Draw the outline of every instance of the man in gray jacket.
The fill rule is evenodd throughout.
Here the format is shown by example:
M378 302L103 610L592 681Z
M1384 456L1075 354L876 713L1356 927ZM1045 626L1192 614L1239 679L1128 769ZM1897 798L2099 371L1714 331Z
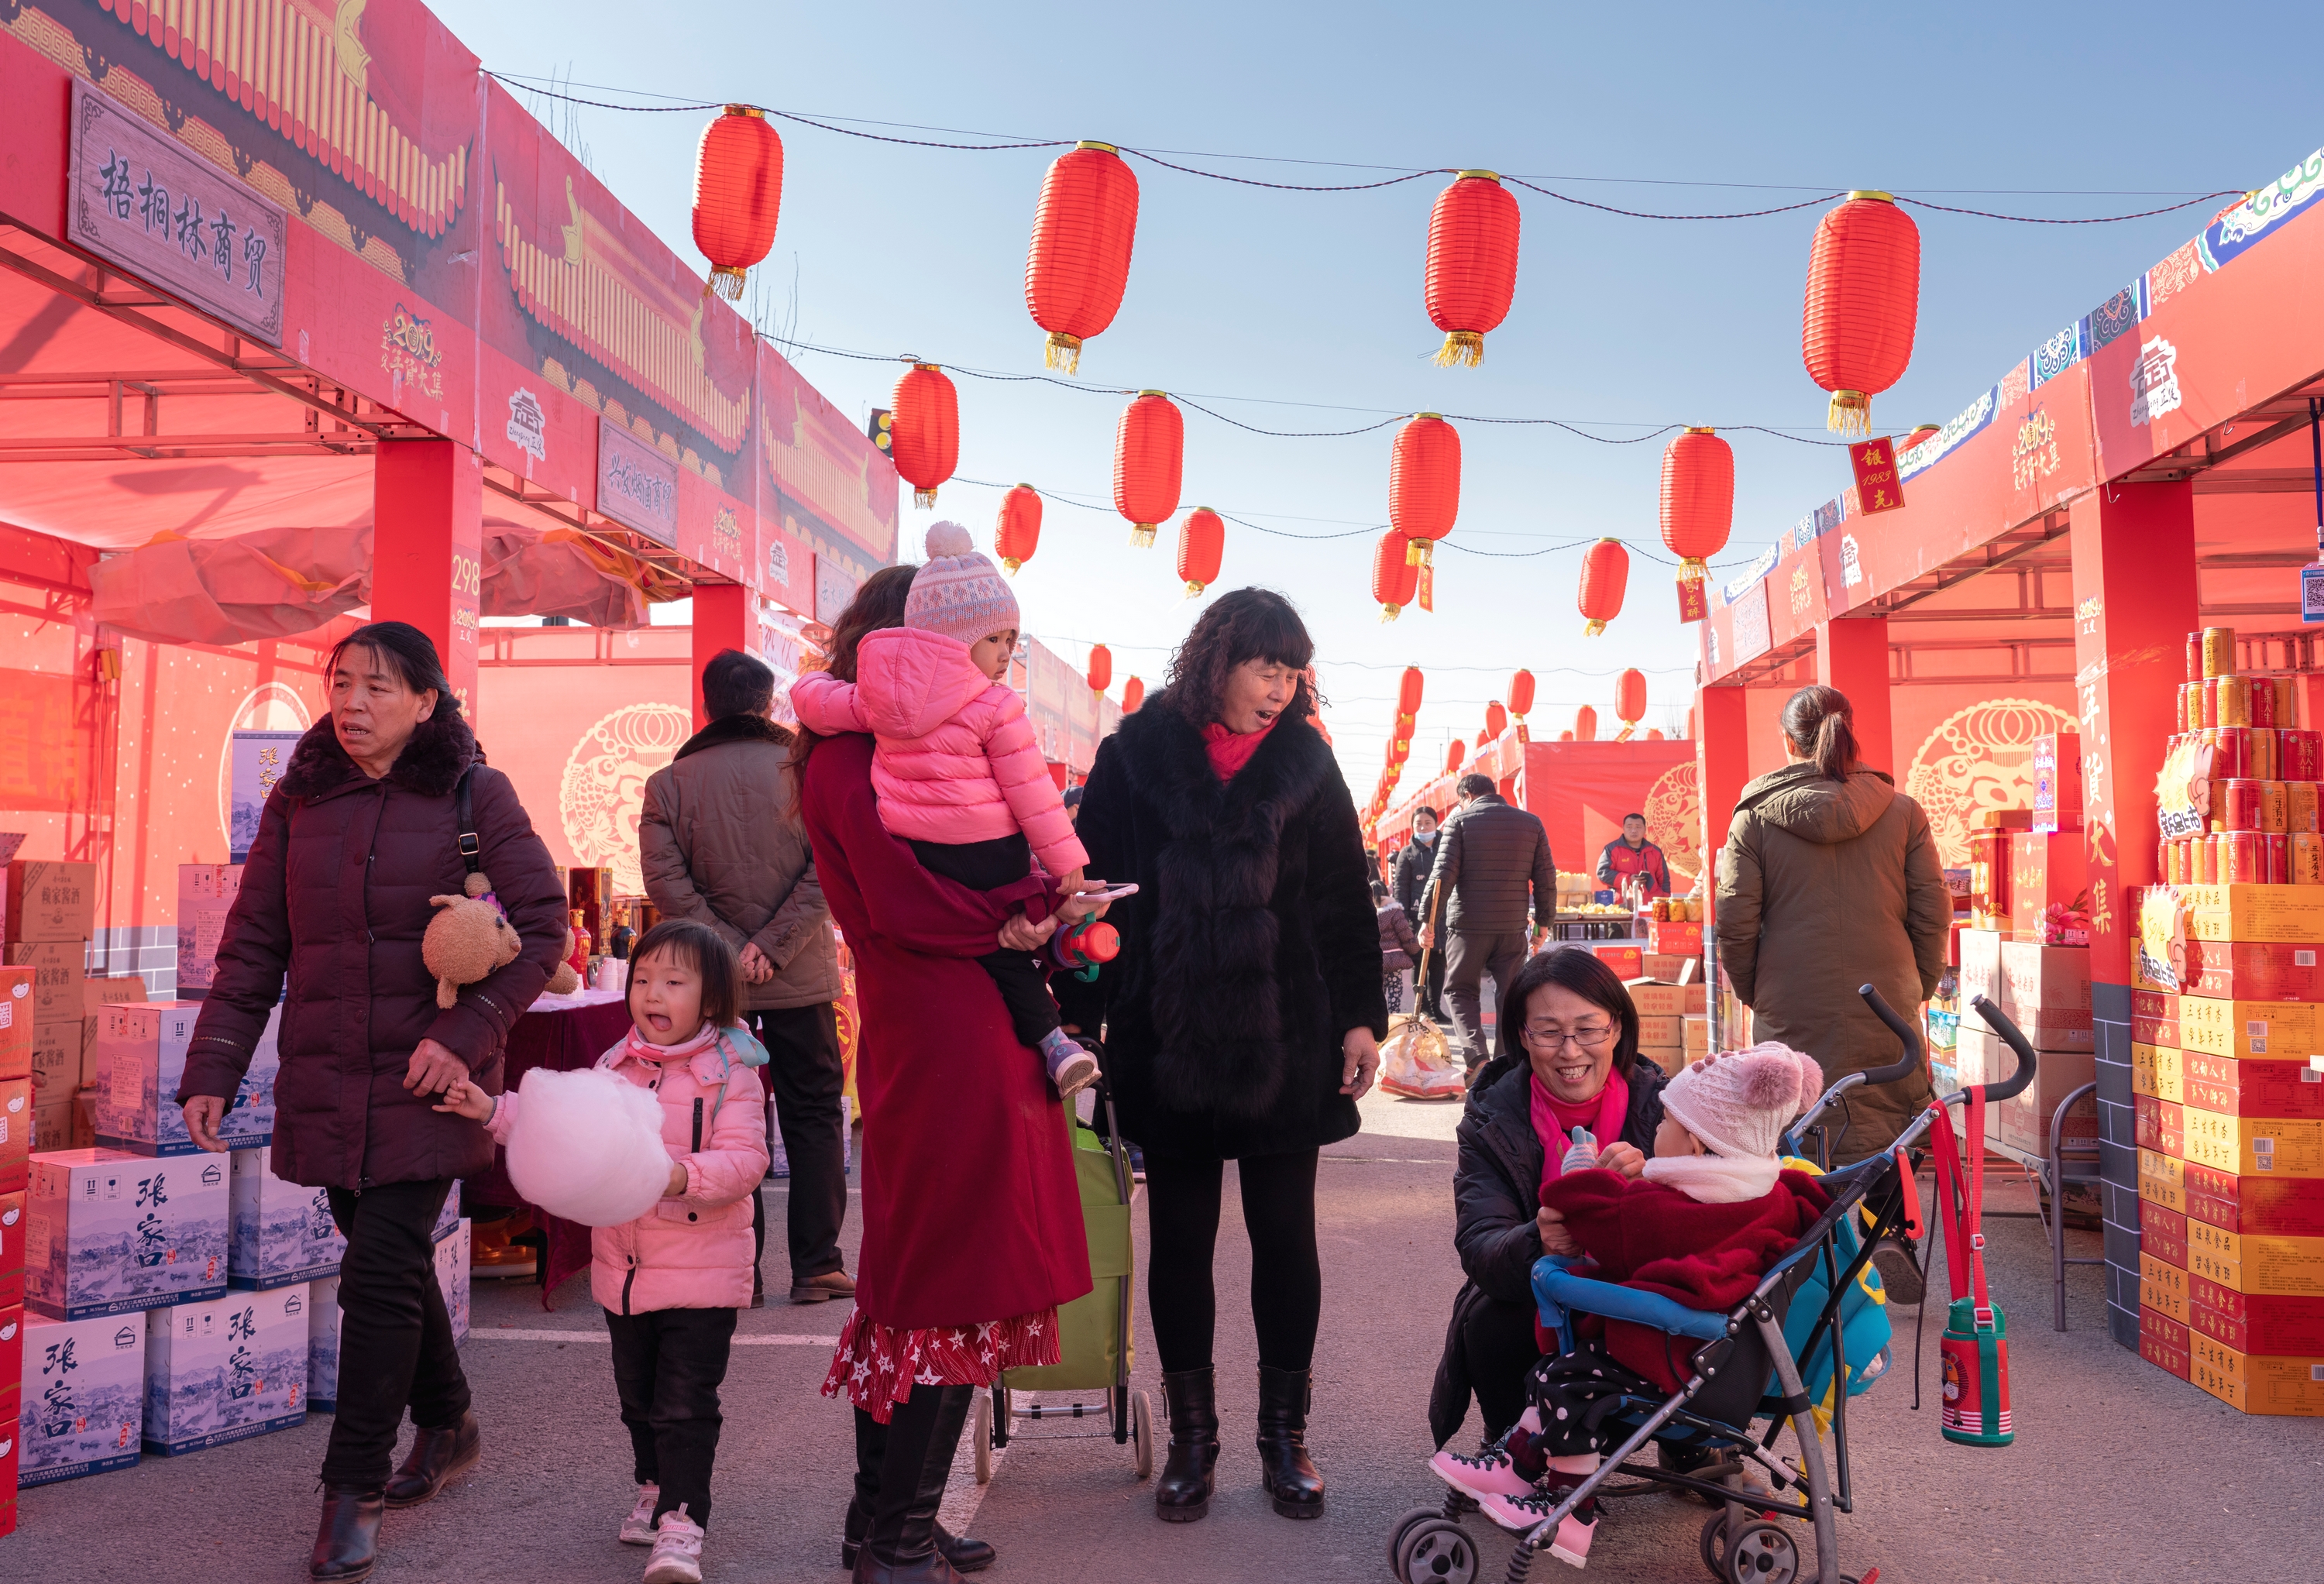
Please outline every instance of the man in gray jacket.
M1424 901L1424 945L1433 944L1441 897L1443 928L1449 936L1443 999L1450 1009L1457 1043L1471 1074L1489 1058L1482 1027L1480 984L1484 972L1492 974L1499 1008L1508 1008L1509 988L1529 953L1531 918L1548 923L1556 907L1555 871L1545 828L1537 816L1506 803L1489 777L1472 771L1456 785L1462 806L1443 825ZM1511 1036L1504 1027L1500 1043L1506 1046Z
M844 1074L835 1005L842 988L832 927L804 830L795 817L788 769L793 735L771 719L775 675L765 663L732 649L710 659L701 677L707 725L679 748L672 763L648 778L639 834L648 895L665 918L694 919L719 932L737 951L743 980L745 1019L770 1052L768 1078L789 1169L788 1218L793 1303L852 1296L838 1243L846 1202L842 1104ZM753 1215L761 1263L766 1233L763 1203Z

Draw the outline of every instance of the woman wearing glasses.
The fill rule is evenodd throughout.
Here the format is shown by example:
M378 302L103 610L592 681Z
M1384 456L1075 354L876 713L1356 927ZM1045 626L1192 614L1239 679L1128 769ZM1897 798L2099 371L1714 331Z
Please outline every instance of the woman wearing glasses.
M1570 1252L1563 1228L1545 1228L1540 1218L1540 1190L1557 1177L1574 1128L1585 1128L1601 1149L1599 1164L1632 1178L1640 1174L1662 1119L1663 1071L1638 1053L1639 1019L1628 992L1612 970L1585 951L1565 948L1535 956L1519 970L1502 1016L1524 1053L1509 1047L1478 1072L1458 1131L1455 1239L1468 1279L1457 1298L1430 1404L1431 1429L1440 1449L1459 1431L1473 1391L1489 1442L1513 1424L1526 1406L1524 1377L1538 1358L1530 1269L1545 1252Z

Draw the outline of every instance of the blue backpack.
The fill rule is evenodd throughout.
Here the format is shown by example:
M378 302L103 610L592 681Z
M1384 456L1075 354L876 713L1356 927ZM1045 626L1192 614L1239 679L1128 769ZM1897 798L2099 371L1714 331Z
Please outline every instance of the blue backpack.
M1860 1395L1893 1366L1892 1329L1886 1312L1887 1299L1877 1270L1868 1261L1842 1301L1836 1319L1848 1365L1848 1395ZM1785 1344L1793 1353L1819 1430L1829 1429L1834 1399L1831 1337L1827 1331L1812 1357L1800 1355L1831 1294L1823 1259L1820 1255L1807 1262L1807 1274L1793 1297L1784 1323ZM1834 1258L1841 1270L1853 1261L1861 1245L1851 1219L1836 1227ZM1821 1170L1803 1159L1786 1157L1783 1165L1821 1176ZM1780 1388L1771 1377L1767 1395L1781 1395Z

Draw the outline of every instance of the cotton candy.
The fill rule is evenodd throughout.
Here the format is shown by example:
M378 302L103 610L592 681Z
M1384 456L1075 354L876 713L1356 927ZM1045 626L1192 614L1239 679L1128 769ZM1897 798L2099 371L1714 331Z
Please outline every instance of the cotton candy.
M672 1160L661 1138L661 1106L653 1092L600 1067L563 1073L537 1068L526 1073L519 1088L520 1104L504 1150L511 1183L526 1201L556 1216L593 1227L620 1226L648 1212L668 1190Z

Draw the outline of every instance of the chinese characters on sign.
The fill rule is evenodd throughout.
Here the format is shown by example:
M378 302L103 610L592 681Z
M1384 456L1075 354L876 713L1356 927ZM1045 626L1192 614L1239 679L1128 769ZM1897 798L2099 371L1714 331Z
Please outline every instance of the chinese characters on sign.
M666 545L675 546L678 522L678 464L612 420L601 418L596 509L605 515Z
M1881 437L1849 446L1849 455L1858 490L1858 510L1864 514L1896 509L1904 505L1891 438Z
M2056 473L2061 465L2060 451L2055 436L2055 422L2044 407L2036 407L2020 426L2013 446L2012 457L2013 489L2023 490Z
M267 797L288 767L290 757L303 733L294 730L242 729L233 731L230 742L230 768L227 827L230 862L242 862L254 840Z
M171 295L275 346L282 342L283 270L287 225L285 211L85 83L74 82L67 224L71 241Z

